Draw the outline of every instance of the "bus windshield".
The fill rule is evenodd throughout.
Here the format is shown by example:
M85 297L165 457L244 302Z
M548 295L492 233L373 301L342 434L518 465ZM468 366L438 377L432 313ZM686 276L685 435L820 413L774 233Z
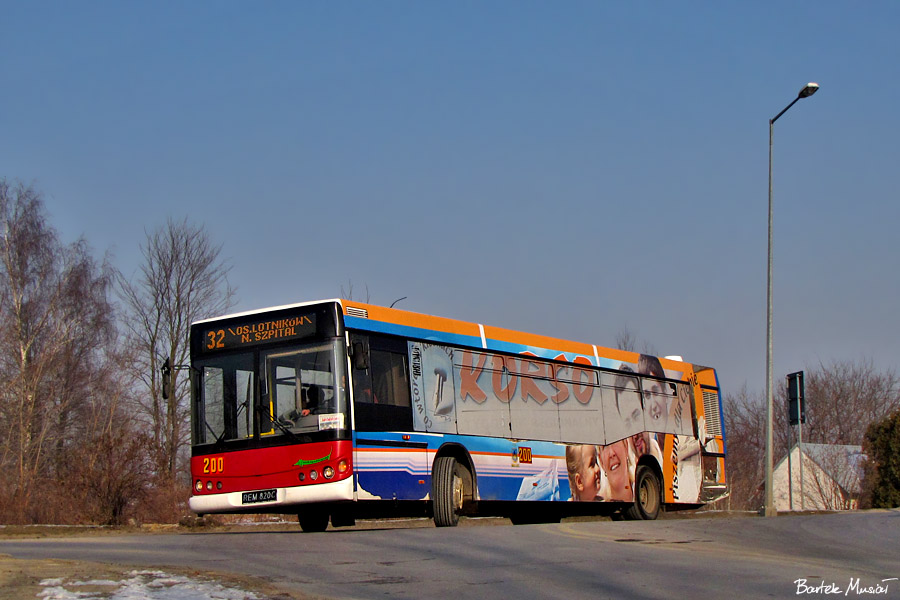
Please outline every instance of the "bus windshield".
M349 426L341 345L338 340L278 348L259 353L249 352L214 357L195 362L198 380L195 410L194 445L253 438L257 430L261 438L266 438L325 430L344 429ZM259 421L254 428L254 417Z
M306 432L330 429L343 429L347 426L344 376L341 372L342 361L338 360L339 342L328 342L272 351L262 356L267 384L263 400L263 412L269 416L269 423L261 423L261 434L274 435L287 432Z
M235 355L224 356L202 362L197 365L199 401L194 406L195 413L194 426L194 444L204 444L252 437L253 431L253 412L256 382L252 353L243 353Z

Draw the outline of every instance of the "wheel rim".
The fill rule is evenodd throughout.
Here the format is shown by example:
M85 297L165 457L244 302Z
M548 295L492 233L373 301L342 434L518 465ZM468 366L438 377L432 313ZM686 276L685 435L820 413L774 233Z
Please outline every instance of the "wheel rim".
M455 512L459 512L462 510L464 494L464 488L462 480L459 476L455 475L454 474L452 486L452 496L453 508Z
M657 509L658 503L658 495L656 492L656 487L651 477L646 476L642 478L639 493L639 498L641 506L645 513L652 514Z

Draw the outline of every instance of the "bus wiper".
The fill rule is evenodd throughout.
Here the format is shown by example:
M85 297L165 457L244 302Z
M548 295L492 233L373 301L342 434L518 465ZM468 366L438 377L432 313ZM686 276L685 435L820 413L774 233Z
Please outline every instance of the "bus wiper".
M227 429L223 429L222 434L217 434L215 430L211 427L207 421L204 421L204 423L212 435L216 438L213 444L213 448L218 447L220 443L222 443L228 431ZM239 407L236 416L236 418L240 416L241 412L247 408L249 400L245 400Z
M204 423L212 435L216 438L213 444L214 448L219 446L223 441L227 432L224 428L221 434L217 434L215 430L211 427L207 421L204 421Z

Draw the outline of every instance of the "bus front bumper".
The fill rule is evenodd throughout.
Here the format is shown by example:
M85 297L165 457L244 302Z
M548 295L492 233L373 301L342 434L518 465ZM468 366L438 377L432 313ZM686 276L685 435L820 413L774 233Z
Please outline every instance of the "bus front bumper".
M189 506L192 511L199 514L246 512L266 512L258 509L270 509L274 513L284 511L289 512L288 507L312 503L345 501L354 500L353 477L335 482L286 488L216 494L194 495L189 499ZM275 491L275 500L259 501L252 495Z

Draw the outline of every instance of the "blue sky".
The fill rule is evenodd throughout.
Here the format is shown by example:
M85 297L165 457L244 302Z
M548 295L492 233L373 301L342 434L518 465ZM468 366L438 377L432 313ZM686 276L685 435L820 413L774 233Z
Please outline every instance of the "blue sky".
M606 345L625 327L658 352L717 367L725 389L764 389L768 122L811 80L820 83L820 93L795 105L775 125L775 377L823 362L871 358L879 368L895 368L900 357L898 306L898 88L900 4L893 2L424 2L266 3L14 2L0 1L0 176L32 183L44 195L50 219L66 242L82 236L126 273L135 272L144 235L172 217L203 224L231 263L239 310L335 296L352 283L355 297L386 305L403 296L401 308Z

